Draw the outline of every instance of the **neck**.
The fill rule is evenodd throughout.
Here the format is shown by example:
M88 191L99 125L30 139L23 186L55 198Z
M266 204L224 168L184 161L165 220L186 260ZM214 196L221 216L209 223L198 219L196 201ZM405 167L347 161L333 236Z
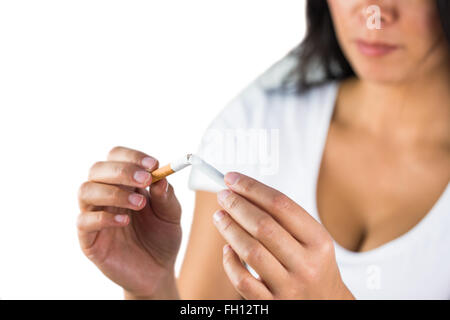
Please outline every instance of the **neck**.
M403 143L421 141L442 143L449 147L450 140L450 65L443 69L418 77L412 81L393 84L383 84L356 79L352 79L343 83L339 94L336 118L347 125L366 130L373 134L393 140L399 140Z

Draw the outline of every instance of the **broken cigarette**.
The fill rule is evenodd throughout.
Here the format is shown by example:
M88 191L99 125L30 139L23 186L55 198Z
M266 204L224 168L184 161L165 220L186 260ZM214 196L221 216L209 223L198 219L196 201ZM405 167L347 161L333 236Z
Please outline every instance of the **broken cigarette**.
M191 165L195 166L202 171L202 172L224 188L227 188L224 182L224 175L219 171L199 157L192 154L188 154L183 157L177 160L157 169L152 172L148 171L152 174L152 184L162 179Z

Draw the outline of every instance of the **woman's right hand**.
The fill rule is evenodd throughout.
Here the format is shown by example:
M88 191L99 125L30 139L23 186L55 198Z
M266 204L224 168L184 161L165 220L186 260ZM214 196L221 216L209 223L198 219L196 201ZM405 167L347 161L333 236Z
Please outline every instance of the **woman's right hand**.
M88 180L80 186L78 199L81 212L78 218L78 235L81 248L85 255L110 279L125 289L125 298L179 299L174 271L175 260L181 243L181 228L180 224L181 208L171 185L164 179L152 184L148 192L147 188L151 182L151 176L145 169L152 171L158 167L158 160L141 152L122 147L115 147L110 151L107 161L95 163L90 170Z

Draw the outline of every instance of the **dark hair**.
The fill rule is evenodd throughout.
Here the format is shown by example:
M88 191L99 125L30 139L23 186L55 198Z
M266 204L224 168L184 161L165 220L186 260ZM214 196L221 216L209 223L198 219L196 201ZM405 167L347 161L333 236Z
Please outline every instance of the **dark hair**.
M307 0L306 15L307 13L307 28L306 35L302 43L291 51L288 55L295 59L295 66L287 75L283 82L284 89L293 90L296 92L301 92L308 88L334 80L342 80L351 77L355 75L354 71L341 50L334 28L330 11L326 0ZM450 44L450 0L436 0L438 10L443 29L449 44Z

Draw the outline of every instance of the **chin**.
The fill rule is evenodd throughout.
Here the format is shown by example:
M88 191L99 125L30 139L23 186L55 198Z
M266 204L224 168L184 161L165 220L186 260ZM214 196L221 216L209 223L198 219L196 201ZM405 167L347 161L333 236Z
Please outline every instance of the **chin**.
M405 81L406 76L403 76L403 72L397 68L393 67L390 68L378 65L374 67L358 67L354 68L358 78L367 81L382 84L399 84Z
M408 76L407 68L404 61L402 62L397 59L392 59L387 57L383 58L368 58L359 56L353 59L351 58L353 70L360 79L366 80L372 82L390 84L398 84L407 80Z
M361 53L361 52L350 47L347 51L347 58L351 63L352 67L359 79L361 79L380 84L392 85L393 84L401 84L406 82L412 77L417 68L411 67L415 65L405 51L400 49L384 55L372 55L372 56Z

